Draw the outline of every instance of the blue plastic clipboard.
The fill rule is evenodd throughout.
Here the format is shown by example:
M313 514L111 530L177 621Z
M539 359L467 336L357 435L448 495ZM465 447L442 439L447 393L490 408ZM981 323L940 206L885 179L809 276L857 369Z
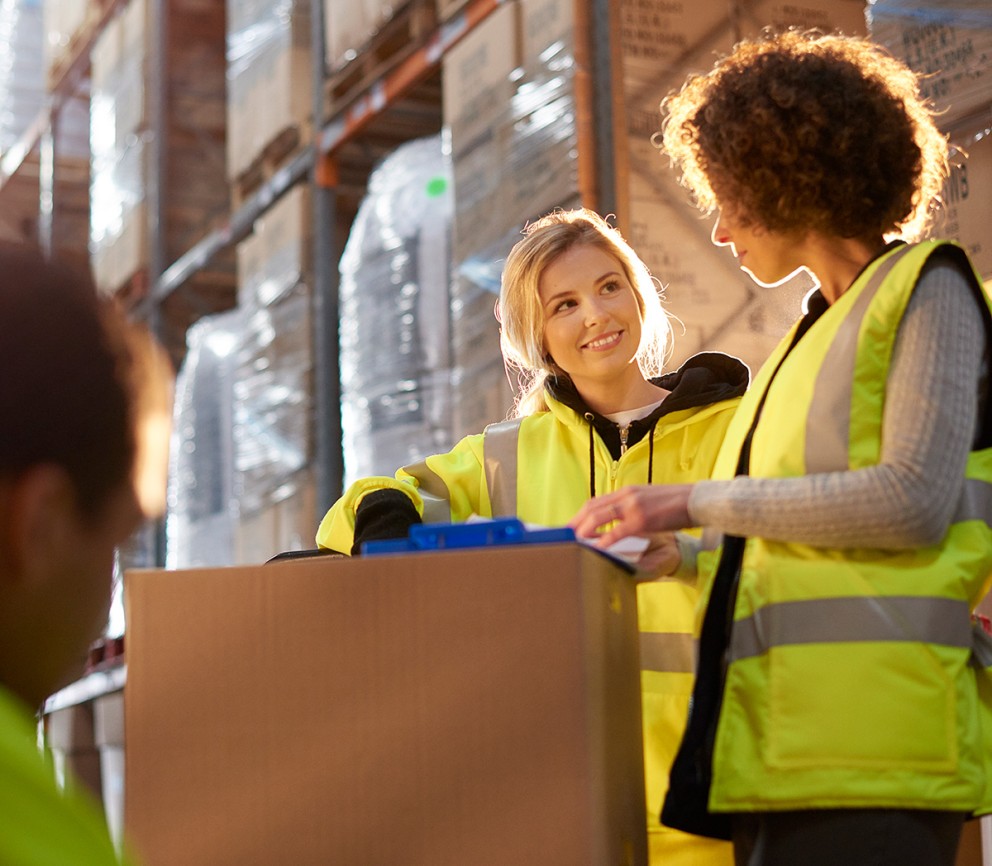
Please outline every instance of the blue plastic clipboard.
M449 549L463 549L502 545L567 542L576 540L574 531L568 527L533 530L528 530L518 518L500 518L495 520L464 523L443 523L416 525L410 528L408 538L391 540L364 542L361 548L363 556Z

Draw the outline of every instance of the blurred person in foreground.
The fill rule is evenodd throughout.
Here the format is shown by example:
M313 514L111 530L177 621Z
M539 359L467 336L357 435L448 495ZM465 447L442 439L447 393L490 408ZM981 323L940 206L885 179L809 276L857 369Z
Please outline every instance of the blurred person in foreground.
M0 554L0 863L27 866L112 866L119 862L101 812L77 783L58 790L50 761L38 747L36 714L46 697L82 672L88 646L107 624L115 547L129 536L143 517L160 513L164 505L165 449L168 438L169 365L149 339L126 324L115 309L98 297L88 275L46 260L30 248L0 246Z
M686 578L698 567L702 607L698 668L689 723L672 770L661 822L692 832L733 840L738 864L823 864L953 864L963 820L991 809L987 636L973 631L970 612L986 590L992 565L992 422L988 397L990 310L978 276L961 247L938 239L906 244L927 225L947 174L948 147L919 91L916 75L878 46L861 39L791 32L741 43L707 75L695 76L663 104L663 146L704 211L719 211L712 241L728 248L757 283L771 286L804 267L819 281L802 316L765 363L735 416L711 480L689 485L634 487L590 501L572 521L578 533L608 544L630 534L650 535ZM694 555L692 541L670 531L698 525L720 545Z
M672 333L655 282L642 261L617 230L591 210L556 211L528 225L506 259L499 302L502 350L507 367L520 374L515 417L460 440L450 452L431 456L390 476L358 480L328 512L316 534L319 546L357 553L363 540L406 536L412 523L464 521L473 516L515 516L528 524L563 525L589 496L630 483L677 483L707 477L749 373L739 360L713 352L696 355L675 371L661 372ZM696 590L684 584L656 582L638 588L644 752L650 862L659 866L716 866L731 862L730 846L661 827L657 817L666 786L668 770L684 726L693 676L693 615Z

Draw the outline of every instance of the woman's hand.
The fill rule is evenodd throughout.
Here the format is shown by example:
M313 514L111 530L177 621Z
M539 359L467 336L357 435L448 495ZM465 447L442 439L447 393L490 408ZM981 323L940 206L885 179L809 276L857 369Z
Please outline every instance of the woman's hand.
M626 487L613 493L593 498L586 502L569 524L579 537L595 539L597 546L608 547L623 538L633 535L646 537L691 526L688 510L688 501L693 485L646 485ZM601 527L610 527L601 532Z
M677 571L682 562L682 555L674 532L653 533L649 538L649 545L636 563L639 574L643 574L645 579L652 580L657 578L671 575Z

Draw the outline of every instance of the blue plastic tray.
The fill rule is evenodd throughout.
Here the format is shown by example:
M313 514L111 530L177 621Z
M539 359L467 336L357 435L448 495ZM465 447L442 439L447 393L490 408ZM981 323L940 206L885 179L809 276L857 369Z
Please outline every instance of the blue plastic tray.
M574 531L568 527L534 530L528 530L518 518L500 518L495 520L466 523L449 523L416 525L411 527L408 538L391 540L366 542L361 546L362 556L448 549L462 549L501 545L510 545L575 541Z

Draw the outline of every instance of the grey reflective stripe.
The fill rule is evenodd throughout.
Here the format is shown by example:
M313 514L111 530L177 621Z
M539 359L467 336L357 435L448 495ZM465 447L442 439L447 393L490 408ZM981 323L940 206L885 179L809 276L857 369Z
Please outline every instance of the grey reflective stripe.
M825 355L815 383L806 424L805 471L809 474L843 470L849 468L850 415L858 342L863 320L880 287L896 265L914 247L906 246L896 251L879 266L843 321Z
M691 634L681 633L667 633L643 632L639 634L640 652L640 666L642 670L671 673L695 673L696 643Z
M483 444L484 467L493 517L514 516L517 512L517 448L521 418L488 425L485 430Z
M952 522L956 524L968 520L981 520L992 527L992 483L980 479L966 478L960 498Z
M423 501L423 522L428 523L451 523L451 514L449 492L445 483L424 461L403 468L403 471L418 479L420 493Z
M730 660L735 661L761 655L773 647L800 644L899 641L920 642L967 648L972 646L969 607L964 601L943 598L908 596L856 596L776 603L763 608L751 616L734 622L730 650Z
M973 633L972 632L973 642L972 647L973 653L972 658L977 665L983 668L987 668L992 667L992 636L987 633L981 625L977 623L973 623L972 627Z

